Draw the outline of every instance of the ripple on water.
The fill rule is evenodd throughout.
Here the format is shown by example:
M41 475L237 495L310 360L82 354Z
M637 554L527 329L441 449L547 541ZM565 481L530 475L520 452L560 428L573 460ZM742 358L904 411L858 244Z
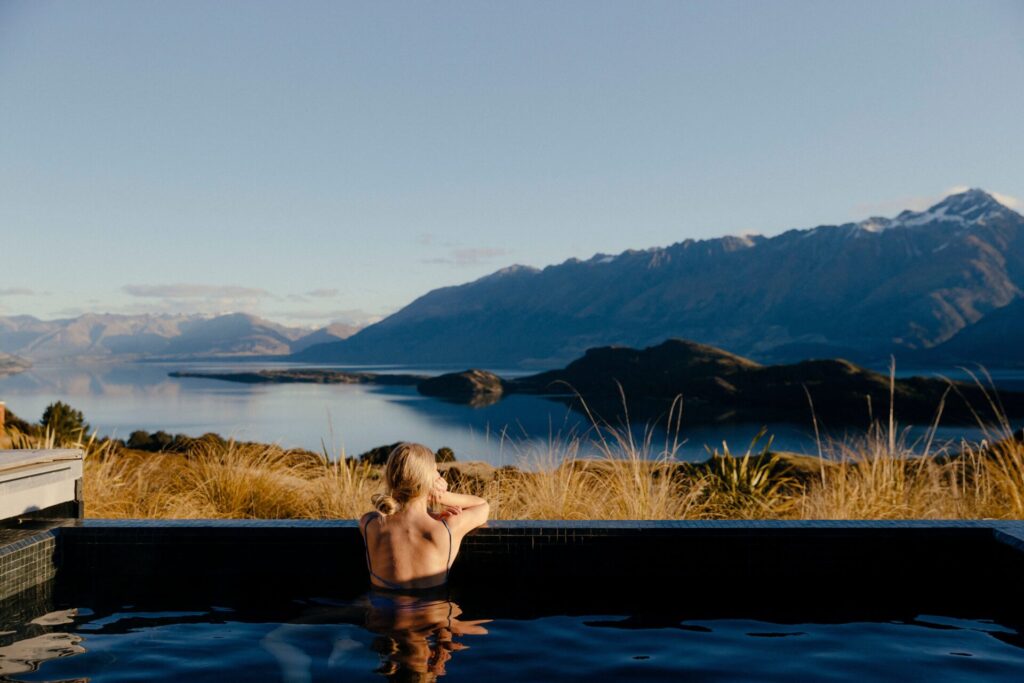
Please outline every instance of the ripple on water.
M379 603L365 601L328 607L316 606L296 614L242 618L229 608L168 612L122 610L98 615L86 609L52 612L34 620L16 640L0 648L0 674L20 682L87 678L94 682L131 680L246 681L381 680L381 674L400 674L403 669L446 676L452 681L591 680L597 677L635 681L681 680L836 681L1019 681L1024 667L1024 640L1016 628L988 620L925 614L907 622L781 623L742 619L674 620L662 616L655 620L617 615L561 616L480 621L486 614L466 615L457 604L438 600L422 606L399 605L381 608Z

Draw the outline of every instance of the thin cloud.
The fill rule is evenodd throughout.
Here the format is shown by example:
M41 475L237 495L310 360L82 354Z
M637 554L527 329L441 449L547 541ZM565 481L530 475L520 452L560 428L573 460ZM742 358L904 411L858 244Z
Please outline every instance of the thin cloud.
M171 299L189 299L194 298L217 299L259 299L271 297L271 293L263 289L229 285L225 286L213 285L179 283L177 284L151 285L125 285L121 290L130 295L136 297Z
M478 265L491 260L511 254L511 250L503 248L474 247L476 248L458 248L450 250L449 255L445 257L439 257L421 260L423 263L453 265L461 267Z
M456 246L456 244L450 241L441 239L437 234L428 232L422 232L417 235L415 239L416 244L422 247L452 248Z
M989 193L1000 203L1009 208L1016 210L1024 209L1024 203L1022 200L1012 196L996 192Z
M276 319L307 322L312 321L320 323L341 323L356 326L365 326L381 320L385 315L374 313L361 309L338 309L324 310L310 309L308 310L286 310L270 312L266 316Z
M265 301L279 299L265 289L231 285L214 285L194 283L174 283L170 284L147 285L133 284L125 285L120 289L135 300L119 308L119 312L134 314L192 315L197 314L214 315L243 312L262 316L260 309Z
M315 289L305 292L307 296L315 298L332 298L337 297L339 293L339 289Z
M0 289L0 296L35 296L37 293L33 290L26 288L14 287L16 288L10 288Z

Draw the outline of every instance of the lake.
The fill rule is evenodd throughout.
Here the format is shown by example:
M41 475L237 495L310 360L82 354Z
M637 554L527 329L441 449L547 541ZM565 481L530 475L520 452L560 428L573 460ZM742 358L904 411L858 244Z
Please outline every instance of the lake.
M434 448L451 447L459 460L483 460L496 465L517 464L549 452L551 442L564 442L578 435L588 442L596 435L587 418L555 399L513 394L487 407L473 407L421 396L415 388L366 385L275 384L246 384L195 378L170 378L167 373L177 370L216 372L292 367L284 363L145 363L73 365L41 364L24 373L0 378L0 400L22 419L37 421L48 404L59 399L83 411L88 422L100 435L125 438L136 429L200 435L209 431L241 440L269 442L321 452L325 447L332 457L359 454L371 448L403 440L419 441ZM742 453L763 426L759 423L687 424L684 417L678 436L681 443L676 456L693 461L707 459L709 450L727 442L733 453ZM767 423L775 449L817 453L816 439L808 426L789 423ZM465 368L423 368L386 366L316 366L352 370L436 374ZM983 438L982 430L968 426L941 426L936 435L938 441ZM993 373L994 382L1001 388L1024 390L1024 370ZM654 428L655 453L673 440L663 424ZM924 426L909 427L904 437L923 444ZM524 373L498 368L497 374L510 377ZM645 425L633 425L633 432L641 439ZM938 373L959 378L956 370ZM594 448L583 448L581 454L594 454Z

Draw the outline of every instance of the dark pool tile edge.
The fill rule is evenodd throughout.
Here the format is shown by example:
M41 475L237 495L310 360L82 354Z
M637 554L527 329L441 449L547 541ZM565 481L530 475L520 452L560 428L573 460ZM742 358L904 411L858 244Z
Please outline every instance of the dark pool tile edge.
M579 529L638 530L651 529L820 529L841 528L874 529L909 528L920 529L995 528L1005 529L1010 533L1024 533L1024 521L976 520L927 520L917 519L877 520L860 520L633 520L491 520L485 528L518 533L554 529L574 530ZM349 519L302 520L270 519L110 519L89 518L69 521L62 527L88 529L134 528L357 528L357 521Z
M73 521L65 526L69 528L88 529L132 528L163 528L178 529L201 528L331 528L345 527L358 528L357 520L332 519L322 520L258 519L116 519L87 518Z
M993 537L998 541L1024 554L1024 520L1017 522L1004 522L999 524L993 525Z

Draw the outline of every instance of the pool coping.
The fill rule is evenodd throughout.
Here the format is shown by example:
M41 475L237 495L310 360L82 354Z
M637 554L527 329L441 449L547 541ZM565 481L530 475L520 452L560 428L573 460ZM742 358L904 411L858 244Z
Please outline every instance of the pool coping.
M865 519L861 520L493 520L471 534L495 532L499 534L516 535L542 534L546 532L591 530L603 532L626 531L636 532L670 530L795 531L806 530L841 530L860 531L989 529L996 540L1024 553L1024 520L935 520L917 519L883 520ZM357 520L347 519L129 519L88 518L66 520L59 527L70 529L275 529L359 528Z

